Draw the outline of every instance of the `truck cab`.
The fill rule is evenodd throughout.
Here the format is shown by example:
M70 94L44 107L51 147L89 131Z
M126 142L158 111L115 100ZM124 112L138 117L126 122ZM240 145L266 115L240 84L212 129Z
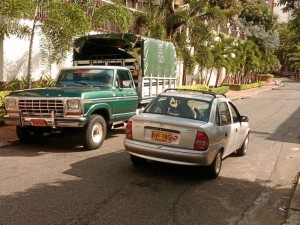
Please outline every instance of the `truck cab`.
M88 149L92 149L99 148L103 142L107 132L107 128L115 124L125 122L133 115L135 115L138 103L138 95L131 72L126 67L110 66L75 66L66 68L60 70L54 86L49 88L43 88L11 92L6 98L6 108L5 123L16 125L17 135L21 141L27 141L35 137L41 137L43 133L66 128L78 128L83 134L83 146Z

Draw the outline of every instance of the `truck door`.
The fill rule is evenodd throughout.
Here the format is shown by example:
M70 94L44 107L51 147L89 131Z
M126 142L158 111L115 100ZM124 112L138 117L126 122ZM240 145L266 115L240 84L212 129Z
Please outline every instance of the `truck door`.
M138 97L137 92L135 88L134 82L131 75L129 71L127 70L118 69L117 72L115 83L116 89L116 94L118 99L117 110L116 119L127 119L133 115L135 115L138 104Z

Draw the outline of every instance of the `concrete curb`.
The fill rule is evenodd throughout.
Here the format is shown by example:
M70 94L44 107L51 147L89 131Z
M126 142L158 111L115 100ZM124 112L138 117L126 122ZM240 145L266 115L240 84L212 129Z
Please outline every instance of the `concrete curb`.
M300 185L299 176L298 178L298 182L293 195L290 206L288 212L287 219L285 223L282 225L299 225L300 223Z

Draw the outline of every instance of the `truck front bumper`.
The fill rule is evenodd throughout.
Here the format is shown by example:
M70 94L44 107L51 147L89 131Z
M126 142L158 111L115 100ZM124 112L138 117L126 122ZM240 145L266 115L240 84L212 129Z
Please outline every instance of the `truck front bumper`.
M10 125L30 126L45 127L57 128L70 127L82 127L84 126L86 122L86 118L82 117L45 117L22 117L18 116L6 115L5 117L4 115L4 120L5 124Z

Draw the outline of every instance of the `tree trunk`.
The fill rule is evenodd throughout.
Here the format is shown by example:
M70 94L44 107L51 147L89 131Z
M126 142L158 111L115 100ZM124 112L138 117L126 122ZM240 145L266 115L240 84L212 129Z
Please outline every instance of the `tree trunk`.
M206 84L208 87L209 85L212 74L214 66L212 66L209 77Z
M31 89L31 80L32 74L30 73L32 73L31 69L32 61L32 51L34 38L36 25L36 16L33 21L33 24L31 34L29 47L28 56L28 67L26 81L26 87L27 89Z
M3 48L4 44L4 37L2 36L0 36L0 81L4 81L4 46Z
M216 81L215 84L215 88L219 87L218 86L219 81L220 77L220 73L221 75L220 70L219 68L217 71Z

